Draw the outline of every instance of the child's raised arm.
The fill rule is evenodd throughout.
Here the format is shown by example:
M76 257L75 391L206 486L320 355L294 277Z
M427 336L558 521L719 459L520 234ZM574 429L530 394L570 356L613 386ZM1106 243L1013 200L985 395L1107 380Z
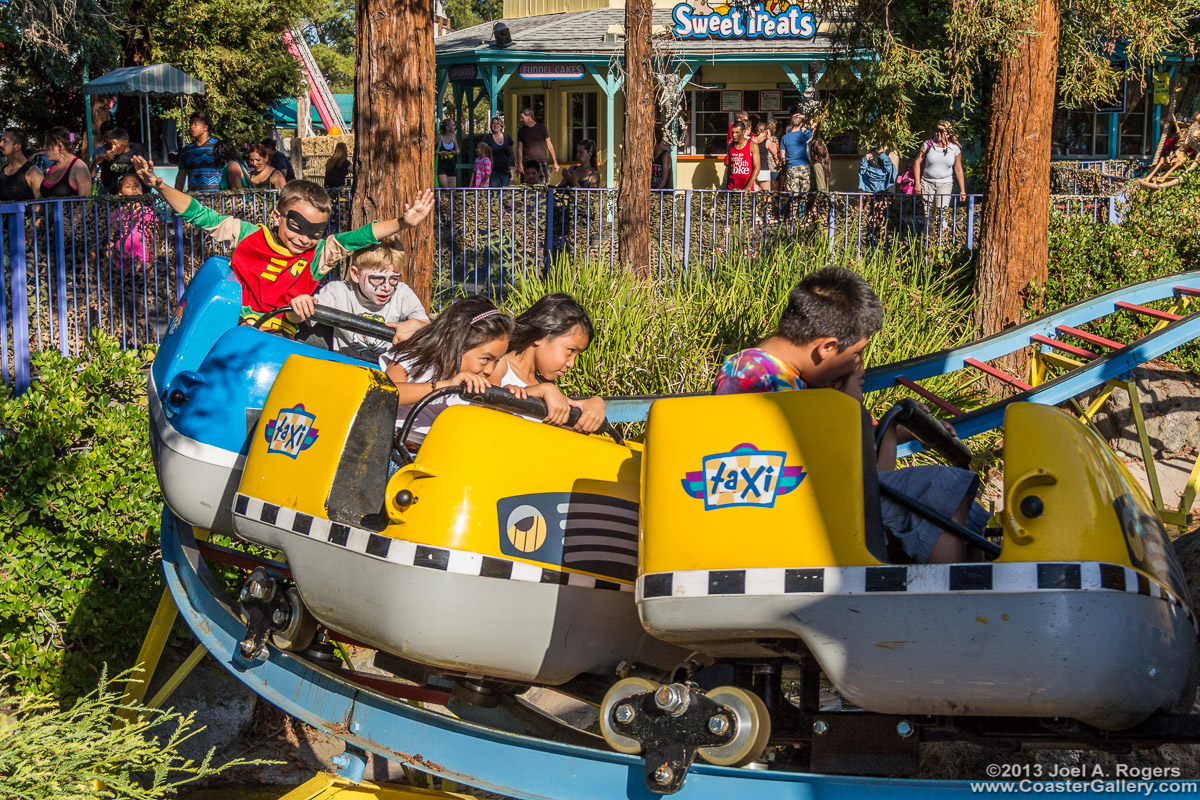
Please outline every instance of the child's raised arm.
M169 185L155 174L153 162L136 155L131 157L131 162L138 176L146 186L158 190L163 197L176 213L181 214L187 210L191 202L189 195Z
M406 205L403 213L397 219L375 222L372 226L372 232L375 238L381 241L407 228L415 227L427 217L433 208L434 204L434 194L432 189L426 189L416 197L412 203Z

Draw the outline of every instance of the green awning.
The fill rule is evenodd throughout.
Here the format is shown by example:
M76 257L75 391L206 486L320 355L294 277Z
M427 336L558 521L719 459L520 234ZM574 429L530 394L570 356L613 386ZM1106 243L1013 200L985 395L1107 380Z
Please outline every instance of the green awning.
M205 94L206 88L204 83L168 64L158 64L139 67L126 67L120 68L84 84L84 95L118 95L127 94L150 95L168 94L199 95Z

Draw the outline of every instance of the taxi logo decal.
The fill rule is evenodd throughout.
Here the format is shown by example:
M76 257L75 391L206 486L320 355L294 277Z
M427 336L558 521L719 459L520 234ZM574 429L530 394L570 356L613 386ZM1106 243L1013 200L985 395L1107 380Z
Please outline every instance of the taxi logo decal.
M266 423L265 430L265 437L268 443L268 453L280 453L295 459L301 451L308 449L318 439L319 431L313 425L316 416L306 411L303 404L298 404L294 407L280 410L276 418Z
M702 458L702 470L687 473L681 483L688 496L705 500L705 510L744 506L772 508L777 496L790 492L802 482L806 474L801 466L786 466L786 452L760 450L752 444L746 443L735 446L730 452L709 455Z
M186 305L186 301L181 301L170 320L166 331L166 335L170 335L176 330L177 330L182 321Z

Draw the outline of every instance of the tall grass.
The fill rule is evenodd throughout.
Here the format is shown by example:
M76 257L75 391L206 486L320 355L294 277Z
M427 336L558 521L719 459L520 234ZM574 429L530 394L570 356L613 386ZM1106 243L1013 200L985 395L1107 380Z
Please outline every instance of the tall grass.
M519 278L506 295L506 306L516 314L548 292L570 292L591 314L598 330L594 341L562 383L569 393L618 395L682 393L709 390L722 360L730 353L756 344L772 333L790 290L804 275L826 266L843 266L858 272L875 288L885 308L884 328L871 341L865 354L868 366L888 363L962 344L972 339L970 277L964 268L931 251L915 248L872 249L861 255L817 243L783 247L756 259L735 254L712 270L694 270L656 280L640 280L628 271L605 263L580 264L561 259L546 275ZM936 380L930 387L956 402L971 405L972 391L963 379L952 376Z

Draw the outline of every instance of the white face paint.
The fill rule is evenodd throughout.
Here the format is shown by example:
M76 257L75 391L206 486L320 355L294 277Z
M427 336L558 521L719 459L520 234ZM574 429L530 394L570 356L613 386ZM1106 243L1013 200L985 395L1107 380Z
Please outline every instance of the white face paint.
M362 296L366 298L375 305L385 305L395 291L399 281L399 277L396 272L375 270L361 271L353 265L350 269L350 278L357 286Z

